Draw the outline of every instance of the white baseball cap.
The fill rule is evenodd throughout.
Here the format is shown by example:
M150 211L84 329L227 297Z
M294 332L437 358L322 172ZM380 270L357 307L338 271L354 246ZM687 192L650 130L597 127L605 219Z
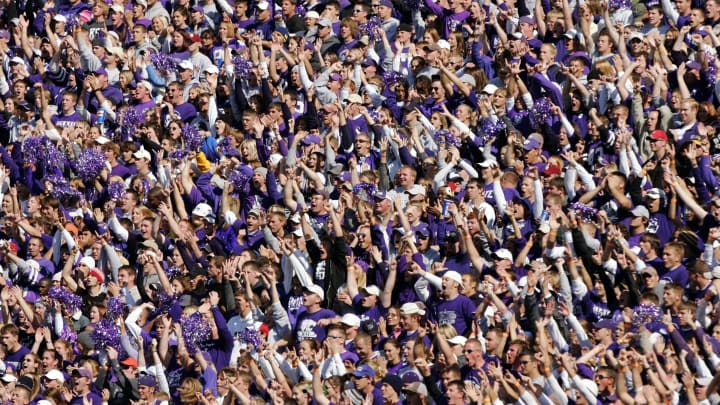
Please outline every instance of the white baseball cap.
M462 288L462 276L457 271L452 270L445 272L441 277L446 278L452 280L456 282L460 285L460 288Z
M323 288L315 284L312 285L307 287L302 288L304 289L302 290L318 295L323 301L324 299L324 292Z
M406 303L401 306L400 311L402 315L412 315L414 314L423 315L425 314L425 310L420 308L417 303L413 302L409 302L411 303Z
M346 313L348 314L343 315L341 319L341 323L352 327L359 327L361 323L361 322L360 318L356 315L351 313Z

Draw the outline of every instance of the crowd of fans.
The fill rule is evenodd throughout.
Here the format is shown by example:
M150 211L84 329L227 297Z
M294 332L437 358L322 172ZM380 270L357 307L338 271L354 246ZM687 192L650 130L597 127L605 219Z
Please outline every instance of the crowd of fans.
M113 0L0 0L0 256L1 274L0 402L16 405L184 404L241 405L702 404L720 404L720 212L719 63L720 0L580 0L281 0Z

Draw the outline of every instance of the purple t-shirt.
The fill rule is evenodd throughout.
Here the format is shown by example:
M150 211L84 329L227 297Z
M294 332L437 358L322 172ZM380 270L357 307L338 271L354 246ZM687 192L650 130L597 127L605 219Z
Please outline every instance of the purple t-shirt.
M327 319L336 317L335 312L327 309L321 309L313 313L305 312L299 315L295 327L294 333L297 342L304 340L315 340L319 342L323 342L326 336L326 331L325 327L319 325L318 322L321 319Z
M353 299L353 306L360 319L363 320L371 319L378 323L380 318L384 316L386 312L379 303L369 308L364 308L361 303L363 297L361 294L357 294ZM380 299L378 296L378 300Z
M150 101L143 103L138 104L133 107L141 118L140 118L144 123L145 119L145 112L150 109L154 108L155 104L154 100L150 100Z
M657 235L660 240L662 246L669 241L675 229L674 225L668 218L664 213L655 213L651 214L646 230L647 233L652 233Z
M80 120L82 122L82 118L79 113L75 112L69 115L54 115L52 118L53 125L59 128L74 128Z
M26 354L30 353L30 351L26 346L22 346L16 352L12 353L7 353L4 360L6 364L12 366L15 370L19 370L22 363L22 360Z
M476 307L474 303L467 297L463 295L459 295L451 300L445 300L438 303L435 311L432 311L439 325L445 324L452 325L460 335L464 335L467 330L471 326L474 319L474 314Z
M494 207L496 204L496 199L494 193L494 187L492 183L488 184L483 187L485 199L486 202ZM506 201L512 201L514 197L519 197L519 193L515 189L507 188L503 188L503 193L505 197Z
M673 282L680 285L680 286L687 287L689 283L689 274L687 270L684 265L679 265L679 266L669 271L662 276L662 280Z

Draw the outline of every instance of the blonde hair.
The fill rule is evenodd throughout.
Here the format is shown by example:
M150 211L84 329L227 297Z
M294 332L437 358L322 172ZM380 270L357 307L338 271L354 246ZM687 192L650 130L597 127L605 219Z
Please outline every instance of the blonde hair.
M446 339L450 339L454 337L458 336L457 330L452 325L448 324L445 324L438 326L438 334Z
M202 393L202 386L198 380L194 378L185 378L182 382L178 390L180 402L183 404L193 404L197 403L196 393Z
M600 60L602 61L598 61L595 65L595 69L601 73L603 75L610 76L614 76L613 67L607 60Z
M249 165L253 166L253 163L259 162L259 157L256 145L256 141L253 139L244 139L240 144L240 150L245 146L248 150L248 156L247 160Z

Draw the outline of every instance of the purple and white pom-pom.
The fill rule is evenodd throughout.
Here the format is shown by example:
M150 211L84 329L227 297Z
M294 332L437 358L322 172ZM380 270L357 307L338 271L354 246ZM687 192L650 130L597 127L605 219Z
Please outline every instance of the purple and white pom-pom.
M452 146L458 148L462 146L462 140L453 134L450 130L441 129L435 131L435 137L438 143L446 143L448 146Z
M187 124L183 124L181 133L184 141L185 148L190 151L196 151L203 142L203 137L200 135L198 130L193 125Z
M364 182L360 182L353 187L353 193L358 196L361 200L366 201L373 201L373 196L377 190L374 184Z
M494 122L490 119L483 119L481 125L479 129L478 134L481 140L480 145L483 146L487 143L490 138L497 137L503 133L506 129L506 125L505 120L499 119Z
M380 41L381 39L378 33L378 30L382 30L382 21L379 16L374 16L369 18L367 22L359 24L359 28L363 34L368 36L371 41Z
M631 9L631 1L629 0L609 0L608 5L608 9L610 10Z
M422 0L403 0L403 4L405 9L410 11L414 11L420 9L424 4Z
M599 210L595 208L585 204L579 202L575 202L570 205L570 209L575 211L582 219L585 223L593 222L598 214Z
M535 101L533 105L533 108L530 114L530 119L533 127L538 128L545 124L552 115L552 103L546 96Z
M29 136L24 139L21 145L21 149L23 154L23 159L25 164L36 165L46 168L63 168L66 159L64 154L60 151L52 140L46 136Z
M189 316L180 320L182 332L186 347L189 352L193 355L200 347L200 345L210 339L211 335L211 329L208 322L198 311Z
M406 78L401 74L393 70L389 70L391 71L384 72L382 75L384 82L385 86L389 86L395 83L399 82Z
M235 74L237 77L241 77L248 78L253 71L253 64L241 55L235 55L232 59Z
M176 70L178 64L176 60L165 53L161 52L151 52L150 59L151 63L156 70L162 73L165 73Z
M228 177L228 179L233 187L234 192L243 192L250 183L251 178L241 171L239 170L233 170Z
M113 181L108 185L107 190L108 194L112 200L118 201L124 196L126 191L124 183L121 181Z
M24 163L28 165L35 165L42 161L44 152L44 149L42 139L38 136L27 136L23 141L21 145L22 154L23 154Z
M119 351L121 350L121 338L120 331L116 324L111 319L104 318L94 325L94 330L89 334L94 343L96 349L104 349L111 347Z
M125 141L128 140L133 140L135 136L135 132L138 127L143 121L141 115L137 112L135 108L129 107L124 110L122 114L121 125L121 140Z
M257 330L250 328L246 328L239 333L239 341L253 347L253 351L257 350L261 346L262 342L261 336Z
M653 304L644 304L637 306L633 309L632 322L634 326L638 328L642 325L647 327L648 324L652 324L654 323L661 322L662 316L662 312L661 308Z
M182 275L182 269L176 266L170 266L165 272L168 278L169 279L173 279L177 277Z
M82 306L83 302L81 297L71 292L63 287L54 287L49 290L48 295L51 298L59 302L63 307L67 313L72 314L79 310Z
M304 18L307 12L307 10L303 4L298 4L296 7L295 12L301 17L299 18Z
M180 149L169 153L169 158L174 160L181 161L190 153L187 149Z
M708 67L705 74L713 89L717 80L717 74L716 57L715 52L710 50L705 50L705 57L708 62Z
M45 184L47 188L46 191L52 196L59 199L75 197L76 198L82 198L82 194L76 189L71 187L68 181L64 177L56 175L50 175L45 177ZM47 183L50 183L49 187Z
M103 153L95 149L89 148L81 152L76 161L76 170L78 177L85 181L92 181L97 177L105 166L105 157Z
M164 290L160 290L155 293L155 298L156 304L153 313L154 316L169 313L171 309L175 303L177 298L174 294L167 294Z
M109 298L108 303L107 313L109 318L114 320L120 318L124 318L126 305L122 300L123 299L119 296Z
M64 153L57 148L56 144L51 141L47 136L43 136L43 141L45 145L45 155L43 160L47 168L62 169L64 166L67 159Z

